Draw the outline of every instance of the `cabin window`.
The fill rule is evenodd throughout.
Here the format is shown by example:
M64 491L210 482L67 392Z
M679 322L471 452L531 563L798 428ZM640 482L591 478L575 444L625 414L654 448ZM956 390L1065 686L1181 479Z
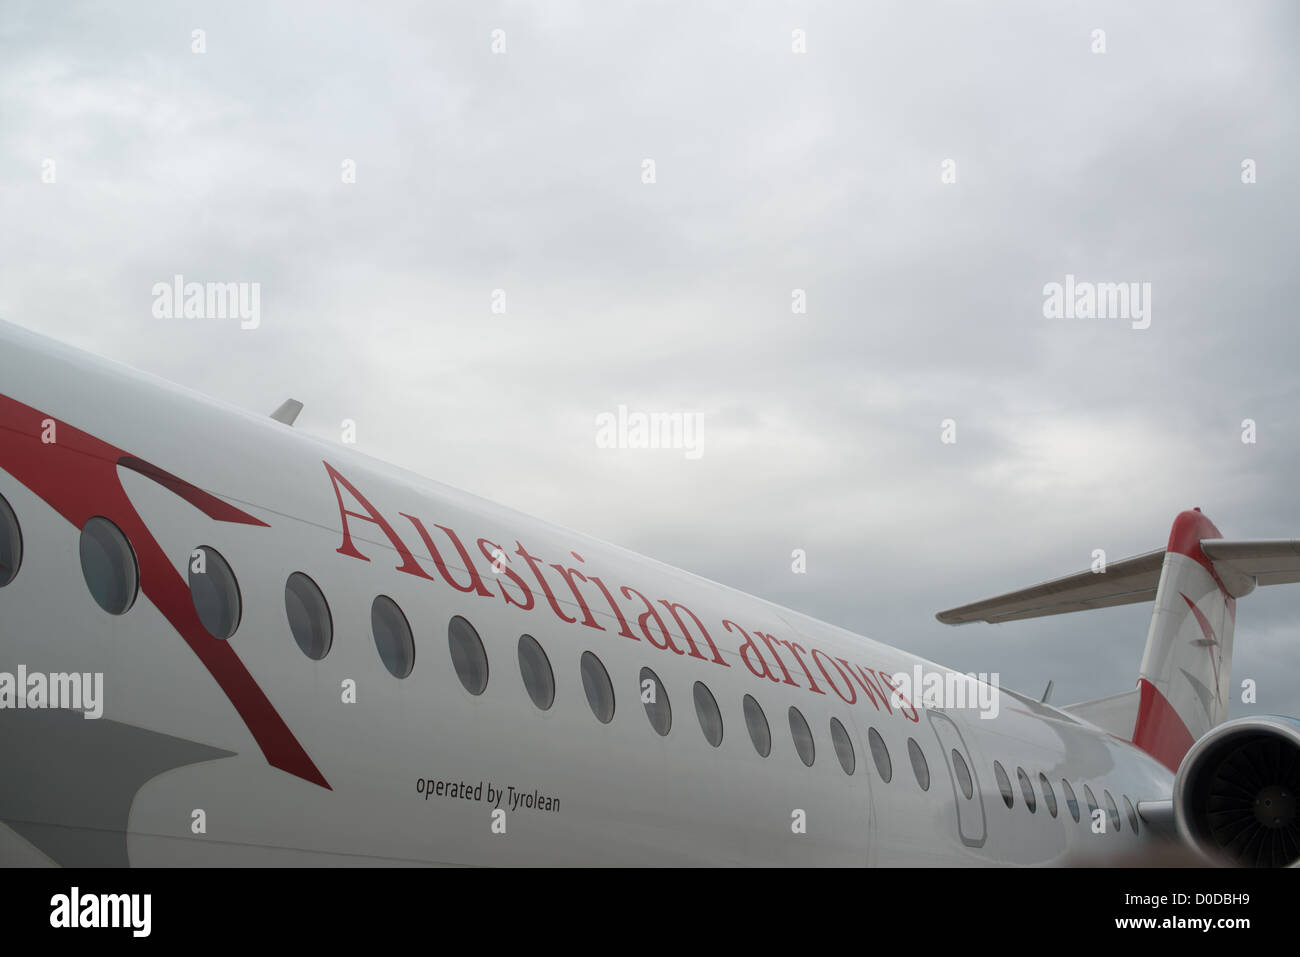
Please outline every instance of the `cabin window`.
M892 762L886 745L878 731L874 727L869 729L868 738L869 746L877 771L883 782L888 783L892 780Z
M1036 811L1037 802L1032 783L1023 768L1017 767L1017 776L1025 803L1031 813Z
M1117 834L1121 829L1121 820L1117 806L1112 796L1108 790L1103 789L1103 794L1106 802L1107 816L1111 827Z
M721 745L723 737L723 723L719 708L714 697L708 688L701 682L697 681L693 688L694 703L698 719L705 738L715 748Z
M488 684L489 668L487 656L482 642L477 632L469 621L460 616L455 616L449 621L448 632L449 648L454 669L462 684L469 693L476 696L484 692Z
M1074 791L1068 781L1063 778L1061 782L1066 799L1066 805L1076 823L1080 820L1080 811L1078 802Z
M639 677L639 694L652 728L661 736L666 736L671 729L672 717L670 701L666 691L656 673L648 667L642 667Z
M86 584L93 598L103 610L112 615L124 615L133 605L138 593L139 576L136 556L128 540L118 527L106 518L93 517L86 522L81 531L79 548L80 562Z
M1095 796L1088 785L1084 785L1084 791L1088 809L1090 825L1096 818L1096 813L1098 806Z
M771 748L771 736L769 724L759 703L751 695L745 694L743 701L743 712L749 734L756 751L760 756L765 757L769 756Z
M804 717L798 709L793 706L789 708L788 717L791 732L796 750L801 761L807 766L811 767L815 759L815 746L810 728Z
M1131 828L1136 834L1139 830L1139 821L1137 813L1133 805L1125 794L1122 798Z
M208 546L199 546L189 556L188 578L193 604L203 626L216 639L229 639L239 627L242 613L242 602L236 578L228 563L220 553Z
M548 658L539 643L530 635L522 634L518 643L518 656L521 676L527 692L537 708L544 711L549 709L554 701L555 689L553 672Z
M1046 776L1040 772L1039 778L1041 790L1043 794L1045 804L1051 817L1055 818L1058 813L1058 806L1054 792Z
M956 749L952 749L951 753L953 765L959 786L964 796L968 800L972 799L974 792L973 782L969 768L961 753Z
M581 678L589 705L594 715L603 723L609 723L612 719L615 709L614 689L608 674L600 660L591 651L585 651L580 660Z
M371 617L372 630L376 648L385 667L395 678L404 679L413 671L415 650L412 632L407 618L395 601L387 596L381 595L375 598L372 604Z
M852 742L846 730L837 718L832 717L830 721L830 730L832 742L838 759L846 775L853 775L856 765L856 755Z
M909 756L917 783L923 791L928 791L930 784L930 775L926 759L919 745L913 738L908 738L908 745Z
M995 761L993 765L995 775L1002 798L1007 808L1012 808L1014 803L1014 792L1009 778L1004 768L999 762Z
M22 553L22 539L20 526L14 512L5 498L0 495L0 587L6 586L14 580L21 565Z
M329 653L332 643L332 618L328 604L321 590L311 578L300 572L295 572L288 577L285 588L285 598L286 614L294 640L304 655L313 660L321 660Z

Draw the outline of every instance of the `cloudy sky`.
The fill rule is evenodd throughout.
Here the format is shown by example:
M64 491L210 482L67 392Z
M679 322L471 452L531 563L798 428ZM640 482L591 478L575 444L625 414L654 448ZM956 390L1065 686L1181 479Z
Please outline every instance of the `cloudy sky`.
M1003 685L1068 703L1132 688L1146 636L1149 605L1004 625L940 626L934 611L1088 567L1094 548L1115 559L1163 546L1175 513L1197 504L1231 537L1300 537L1300 389L1296 388L1300 9L1293 3L1003 3L611 2L346 4L164 3L117 6L9 1L0 16L0 317L260 412L292 395L307 404L298 427L338 441L342 419L354 419L363 452L965 670L1000 672ZM1232 711L1300 713L1300 587L1276 586L1241 602L1233 676L1258 680L1260 701ZM188 280L260 283L262 323L156 319L152 287L179 274ZM618 408L702 414L704 453L597 448L595 418ZM1121 319L1044 317L1044 285L1066 279L1151 284L1149 328ZM791 573L794 548L807 550L807 574ZM1256 421L1257 442L1242 443L1245 418ZM955 421L956 443L941 442L943 420Z

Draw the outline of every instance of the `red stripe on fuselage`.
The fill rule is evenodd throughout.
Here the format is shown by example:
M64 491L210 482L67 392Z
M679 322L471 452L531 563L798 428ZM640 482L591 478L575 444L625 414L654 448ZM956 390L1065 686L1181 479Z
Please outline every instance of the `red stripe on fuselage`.
M117 473L118 465L137 471L165 486L217 520L269 527L263 522L184 481L109 444L6 396L0 398L0 466L80 530L91 517L102 516L114 522L133 544L139 568L141 590L183 638L217 682L247 726L267 760L273 766L329 789L328 783L227 641L212 638L197 616L188 586L131 504ZM47 422L53 423L55 441L47 443L41 439Z
M229 504L217 497L152 464L133 456L124 456L118 460L117 465L145 476L174 493L215 520L224 522L269 527L266 523Z

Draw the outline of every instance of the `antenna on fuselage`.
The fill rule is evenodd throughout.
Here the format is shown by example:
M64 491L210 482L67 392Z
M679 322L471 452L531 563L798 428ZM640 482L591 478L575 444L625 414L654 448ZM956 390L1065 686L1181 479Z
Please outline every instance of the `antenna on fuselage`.
M290 398L280 405L271 415L272 419L292 427L303 408L303 403L294 399Z

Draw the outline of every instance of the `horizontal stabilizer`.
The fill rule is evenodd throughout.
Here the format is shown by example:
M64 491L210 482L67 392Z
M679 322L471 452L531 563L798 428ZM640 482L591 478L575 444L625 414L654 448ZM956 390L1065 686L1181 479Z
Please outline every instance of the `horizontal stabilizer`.
M1154 600L1159 581L1165 550L1159 550L1108 564L1103 572L1084 571L1027 588L938 613L936 617L940 622L953 625L979 621L996 623Z
M1222 573L1226 567L1244 576L1254 577L1259 586L1300 582L1300 540L1267 540L1245 541L1217 539L1201 540L1201 549L1212 561L1216 570Z
M954 625L978 621L997 623L1154 600L1166 551L1162 549L1108 564L1103 572L1085 571L938 613L936 617L942 623ZM1199 540L1199 546L1225 591L1235 599L1248 594L1257 586L1300 583L1300 540L1232 540L1211 538Z

